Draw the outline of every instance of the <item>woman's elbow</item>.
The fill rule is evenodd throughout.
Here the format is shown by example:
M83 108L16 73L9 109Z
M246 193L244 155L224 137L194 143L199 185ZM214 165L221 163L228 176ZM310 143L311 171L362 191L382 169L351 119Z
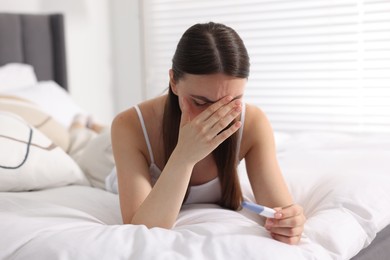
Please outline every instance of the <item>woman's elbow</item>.
M148 229L155 228L172 229L174 225L174 223L165 222L157 219L144 219L146 218L138 219L135 215L132 219L128 220L124 220L124 224L141 225L143 225L147 227Z

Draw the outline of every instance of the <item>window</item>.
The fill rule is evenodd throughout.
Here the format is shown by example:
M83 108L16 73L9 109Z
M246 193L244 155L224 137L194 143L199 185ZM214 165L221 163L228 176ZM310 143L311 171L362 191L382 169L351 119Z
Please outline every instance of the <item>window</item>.
M247 86L245 101L258 106L266 112L275 130L294 131L303 130L369 132L390 132L390 1L313 0L245 0L237 1L229 0L199 1L179 0L145 0L143 5L144 47L146 86L146 97L150 98L160 94L168 87L168 72L177 43L184 31L194 23L211 21L223 23L235 29L243 39L251 59L251 72Z

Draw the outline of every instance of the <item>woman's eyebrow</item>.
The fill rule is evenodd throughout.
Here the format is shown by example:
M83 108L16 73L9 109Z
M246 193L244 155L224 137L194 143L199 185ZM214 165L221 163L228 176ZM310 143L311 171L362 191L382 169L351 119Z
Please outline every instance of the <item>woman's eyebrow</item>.
M207 98L207 97L195 95L189 95L193 98L195 98L203 101L207 103L214 103L220 101L218 100L214 101ZM242 95L239 95L233 98L233 100L238 99L239 99L244 95L240 94Z

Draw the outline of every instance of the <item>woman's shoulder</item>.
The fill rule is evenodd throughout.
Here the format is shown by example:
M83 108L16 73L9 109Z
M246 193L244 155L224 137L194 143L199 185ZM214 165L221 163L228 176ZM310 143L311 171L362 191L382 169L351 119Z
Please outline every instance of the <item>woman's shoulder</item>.
M258 106L251 104L245 103L245 110L246 108L245 115L245 124L250 124L247 126L251 126L252 127L256 125L260 125L265 122L269 123L268 122L268 119L264 111Z
M162 115L164 110L165 103L167 95L163 95L143 102L138 104L138 106L141 112L143 117L148 120L150 118L155 119Z
M273 139L272 128L270 123L265 112L259 107L255 105L246 103L245 106L246 107L245 118L243 136L242 142L243 150L241 154L243 158L245 155L253 146L266 143Z
M119 124L122 122L127 123L132 120L138 120L138 118L136 110L136 106L138 107L143 117L144 117L144 114L154 113L157 111L161 111L161 107L162 109L166 98L166 96L159 96L159 97L147 100L139 103L117 114L114 118L114 123L116 120Z
M140 117L137 113L135 106L133 106L117 114L113 119L111 127L112 131L117 133L120 135L122 133L127 135L132 132L134 133L141 129ZM159 117L159 113L163 110L163 104L165 99L164 95L159 97L142 102L137 105L141 113L142 119L147 125L150 119L155 119Z
M138 125L136 112L134 107L125 110L117 114L114 118L111 124L111 130L112 142L116 139L120 140L124 138L128 138L133 136L138 133L137 132Z

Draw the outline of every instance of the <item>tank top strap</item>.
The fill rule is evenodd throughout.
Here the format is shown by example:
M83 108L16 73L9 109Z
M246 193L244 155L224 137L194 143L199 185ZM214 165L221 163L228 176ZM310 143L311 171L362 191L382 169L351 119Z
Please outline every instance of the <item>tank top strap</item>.
M139 118L142 128L145 140L146 141L147 147L151 161L151 164L154 164L154 158L150 142L148 134L146 128L144 120L141 112L137 104L136 106L135 104L135 108Z
M242 110L240 118L241 123L241 127L240 127L238 135L238 138L237 143L238 141L237 148L237 153L236 158L237 156L237 160L239 163L239 155L240 149L242 138L244 125L245 121L245 117L246 107L244 102L242 102Z

